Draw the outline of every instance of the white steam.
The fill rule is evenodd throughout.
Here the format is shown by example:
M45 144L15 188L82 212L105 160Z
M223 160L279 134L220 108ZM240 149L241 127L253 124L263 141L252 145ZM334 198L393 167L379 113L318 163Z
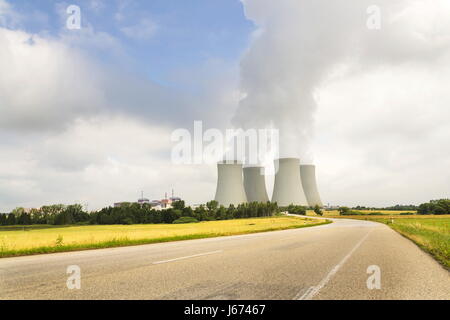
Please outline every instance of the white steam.
M255 128L275 128L280 130L280 155L284 157L301 157L304 162L310 162L312 158L311 145L314 129L314 117L318 104L316 92L324 82L350 72L369 72L373 67L398 65L409 61L418 62L438 58L439 49L449 44L448 38L450 27L448 16L450 12L450 1L444 0L433 1L432 5L427 0L380 0L376 2L381 11L381 30L369 30L366 23L369 18L367 10L373 3L367 0L242 0L247 18L255 23L258 28L253 37L251 45L241 61L241 90L244 97L233 119L233 125L246 129ZM344 115L335 121L346 121Z

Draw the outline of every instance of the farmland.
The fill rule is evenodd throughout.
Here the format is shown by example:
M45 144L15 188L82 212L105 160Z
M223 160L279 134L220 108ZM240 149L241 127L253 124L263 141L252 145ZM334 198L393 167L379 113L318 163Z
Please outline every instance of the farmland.
M325 223L310 219L294 217L271 217L269 218L260 218L202 222L190 224L126 225L78 226L57 227L53 226L9 226L0 228L0 257L82 250L125 246L205 238L262 232L307 227Z

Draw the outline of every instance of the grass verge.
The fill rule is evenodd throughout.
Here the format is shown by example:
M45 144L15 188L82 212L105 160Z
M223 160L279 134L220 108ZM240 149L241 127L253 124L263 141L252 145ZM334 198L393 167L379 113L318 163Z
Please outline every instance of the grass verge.
M0 258L21 256L87 250L131 246L216 237L293 229L316 226L331 223L331 221L323 221L294 217L271 217L269 218L261 218L204 222L192 224L174 225L143 225L121 226L78 226L59 228L12 228L6 231L0 231Z
M414 215L416 216L393 216L389 217L381 216L342 216L339 218L366 220L384 223L405 237L411 240L423 250L430 254L448 270L450 270L450 215L440 216Z

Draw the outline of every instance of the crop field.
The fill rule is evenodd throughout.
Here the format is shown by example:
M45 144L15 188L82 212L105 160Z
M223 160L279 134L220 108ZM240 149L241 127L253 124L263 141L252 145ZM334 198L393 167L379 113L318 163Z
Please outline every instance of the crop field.
M323 222L305 218L291 217L272 217L268 218L261 218L204 222L189 224L149 225L136 225L76 226L63 227L45 226L24 226L0 227L0 257L4 257L59 252L114 247L165 242L233 235L308 227L323 224Z

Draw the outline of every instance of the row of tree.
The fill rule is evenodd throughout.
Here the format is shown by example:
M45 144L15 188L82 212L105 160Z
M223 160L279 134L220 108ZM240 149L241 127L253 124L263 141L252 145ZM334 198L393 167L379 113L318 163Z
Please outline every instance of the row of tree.
M440 200L433 200L428 203L421 204L418 208L418 214L425 215L450 215L450 199L442 199Z
M29 212L27 212L22 208L16 208L11 213L0 215L0 225L64 225L82 223L88 221L90 216L88 213L84 211L82 206L78 204L72 205L58 205L43 206L39 209L33 209Z
M418 208L418 206L412 205L397 205L388 207L380 208L374 207L358 206L354 207L351 209L358 210L363 210L382 211L386 210L391 211L416 211Z
M68 206L62 205L45 206L38 210L33 210L29 213L21 208L16 209L11 213L7 215L0 215L0 225L31 225L35 224L56 225L89 224L101 225L122 224L170 224L183 218L191 218L185 221L202 221L223 220L272 216L280 212L276 203L253 203L243 204L236 207L232 205L227 208L218 205L216 201L209 202L204 206L200 206L194 209L185 205L185 201L178 201L174 203L172 208L161 210L155 210L150 205L146 204L141 205L136 203L125 204L119 207L108 207L96 212L88 213L84 211L81 205L72 205Z

